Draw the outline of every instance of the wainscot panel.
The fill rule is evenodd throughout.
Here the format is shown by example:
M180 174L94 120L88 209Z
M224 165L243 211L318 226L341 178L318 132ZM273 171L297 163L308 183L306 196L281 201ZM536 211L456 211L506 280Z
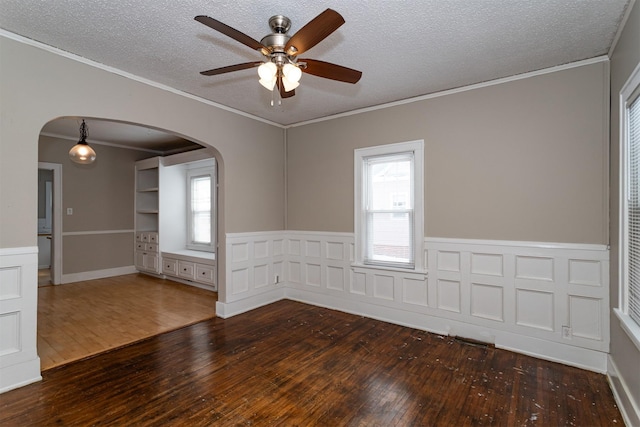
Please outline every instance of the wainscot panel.
M608 302L609 252L604 245L592 245L425 238L425 255L428 273L368 267L354 263L354 237L352 233L333 233L294 231L227 234L227 253L232 254L226 265L230 289L226 301L219 302L220 316L230 316L284 298L327 307L442 334L460 336L494 344L500 347L600 372L606 372L609 343Z
M40 360L37 355L36 342L37 294L37 274L38 264L37 247L0 249L0 393L40 380Z

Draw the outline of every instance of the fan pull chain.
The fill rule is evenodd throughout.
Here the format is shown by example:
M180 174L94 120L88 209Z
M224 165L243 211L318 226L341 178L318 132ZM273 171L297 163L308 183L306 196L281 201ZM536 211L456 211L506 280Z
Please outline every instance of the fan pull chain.
M282 101L280 97L279 96L279 91L273 90L272 91L272 95L270 103L271 108L272 107L274 107L275 103L276 92L278 94L278 98L277 105L280 106L282 105Z

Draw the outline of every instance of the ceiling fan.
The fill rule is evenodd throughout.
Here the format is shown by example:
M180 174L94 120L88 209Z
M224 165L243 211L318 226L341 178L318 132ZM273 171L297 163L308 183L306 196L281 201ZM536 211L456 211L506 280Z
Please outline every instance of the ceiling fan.
M267 35L259 42L245 34L211 17L201 15L194 17L197 21L259 52L265 57L264 61L247 62L213 69L201 72L202 75L210 76L257 67L261 84L272 92L276 85L282 98L288 98L295 95L295 89L298 85L302 72L329 79L354 84L361 78L362 72L342 66L319 60L298 58L298 55L303 53L315 46L346 22L339 13L331 9L327 9L314 18L292 36L287 34L291 26L290 19L282 15L277 15L270 18L268 23L273 32Z

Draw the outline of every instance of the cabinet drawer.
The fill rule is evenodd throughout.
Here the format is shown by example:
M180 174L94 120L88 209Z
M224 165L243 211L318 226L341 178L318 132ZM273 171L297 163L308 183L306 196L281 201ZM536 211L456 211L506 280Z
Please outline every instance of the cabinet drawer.
M157 244L158 242L158 233L156 232L152 232L148 233L148 242L150 243Z
M145 244L141 242L136 242L136 250L143 251L145 250Z
M158 252L158 248L157 244L151 243L146 243L145 246L145 250L151 252Z
M196 281L200 282L214 284L214 269L209 266L198 264L196 264Z
M143 242L148 242L149 240L149 233L145 232L142 232L140 235L140 241Z
M178 264L177 260L168 258L163 258L163 267L162 269L165 274L176 276L178 273Z
M142 242L143 236L144 233L140 232L136 232L136 237L135 237L137 242Z
M195 278L195 265L193 262L179 261L178 264L178 275L181 277L194 280Z

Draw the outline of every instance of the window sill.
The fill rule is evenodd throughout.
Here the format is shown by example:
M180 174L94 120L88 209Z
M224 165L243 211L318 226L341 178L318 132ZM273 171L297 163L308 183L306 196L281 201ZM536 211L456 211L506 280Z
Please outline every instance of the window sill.
M387 271L397 273L401 273L408 276L420 276L419 279L425 279L428 275L428 270L422 270L400 268L387 266L372 265L356 263L352 263L351 266L352 270L359 272L365 272L369 270L374 270Z
M640 352L640 326L629 316L618 309L613 309L616 315L620 321L620 325L622 329L626 332L630 339L638 349Z

